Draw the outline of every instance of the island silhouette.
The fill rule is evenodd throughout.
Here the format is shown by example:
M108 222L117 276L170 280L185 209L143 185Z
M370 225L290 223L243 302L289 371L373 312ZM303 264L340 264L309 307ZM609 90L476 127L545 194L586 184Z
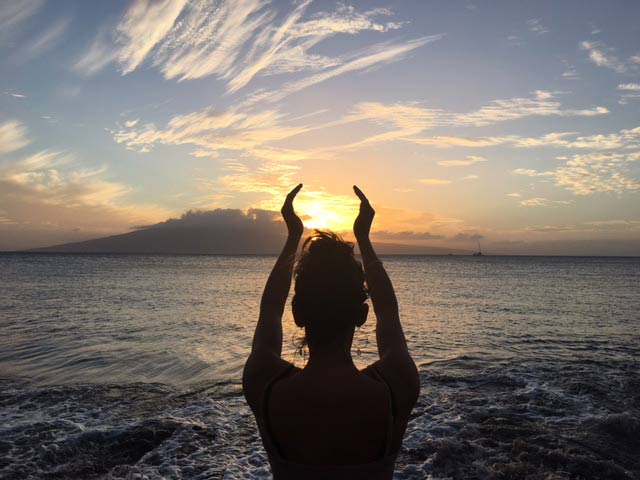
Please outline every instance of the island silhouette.
M216 209L209 211L188 211L179 218L147 226L140 226L126 233L76 242L55 245L25 250L31 252L74 253L160 254L213 254L236 255L270 255L278 253L286 236L286 229L284 224L276 219L279 213L266 210L250 209L246 212L236 209ZM375 242L376 248L381 254L420 255L468 255L471 251L431 246Z

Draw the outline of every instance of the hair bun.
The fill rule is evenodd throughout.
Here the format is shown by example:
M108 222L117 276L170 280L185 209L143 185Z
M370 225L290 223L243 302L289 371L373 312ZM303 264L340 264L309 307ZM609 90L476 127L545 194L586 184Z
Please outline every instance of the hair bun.
M327 262L330 264L339 264L352 263L354 256L354 248L352 243L344 241L336 233L325 231L315 230L313 234L308 237L303 245L303 249L309 256L308 260L312 263L320 264Z
M302 254L296 266L295 275L296 282L295 287L296 304L300 305L305 304L323 314L336 314L325 310L334 308L342 308L346 305L359 305L367 299L367 293L364 284L364 274L361 264L355 259L353 243L342 240L335 232L316 230L305 241L302 248ZM319 304L323 307L318 309Z

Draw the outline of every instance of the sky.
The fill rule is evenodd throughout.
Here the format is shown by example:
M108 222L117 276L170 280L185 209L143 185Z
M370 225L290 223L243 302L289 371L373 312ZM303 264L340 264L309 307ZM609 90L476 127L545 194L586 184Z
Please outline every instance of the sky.
M295 206L308 228L329 228L349 235L358 204L351 187L359 184L377 211L372 236L379 242L440 246L497 253L640 255L640 22L640 1L410 1L120 0L106 2L23 0L0 3L0 250L32 248L126 232L195 211L236 208L249 218L257 210L279 210L285 194L298 183L305 184Z

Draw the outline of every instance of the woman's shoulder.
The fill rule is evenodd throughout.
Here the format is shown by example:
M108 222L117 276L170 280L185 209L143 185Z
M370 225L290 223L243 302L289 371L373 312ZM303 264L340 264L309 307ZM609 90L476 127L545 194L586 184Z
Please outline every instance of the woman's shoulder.
M278 357L255 359L250 358L245 365L242 380L243 393L249 405L255 414L259 414L260 404L267 388L277 380L291 376L298 373L302 370L293 364Z
M326 405L336 403L343 406L357 403L361 408L373 406L378 400L385 404L384 400L389 397L388 388L382 380L370 372L351 369L343 369L320 373L316 371L312 372L292 366L290 366L277 375L271 384L270 395L277 398L280 403L285 404L290 402L294 405L302 401L306 402L307 406L315 405L322 411Z
M361 373L371 378L384 384L388 390L392 400L394 416L408 416L416 403L420 388L418 373L414 363L409 356L409 360L405 362L399 362L391 360L381 359L361 370Z

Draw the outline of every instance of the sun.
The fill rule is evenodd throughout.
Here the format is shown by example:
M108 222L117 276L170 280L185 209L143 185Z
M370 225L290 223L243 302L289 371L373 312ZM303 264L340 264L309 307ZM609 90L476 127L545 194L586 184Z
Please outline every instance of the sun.
M305 227L312 229L332 230L338 232L351 229L354 220L353 213L348 209L317 200L305 201L302 199L296 207L296 209L302 217Z

